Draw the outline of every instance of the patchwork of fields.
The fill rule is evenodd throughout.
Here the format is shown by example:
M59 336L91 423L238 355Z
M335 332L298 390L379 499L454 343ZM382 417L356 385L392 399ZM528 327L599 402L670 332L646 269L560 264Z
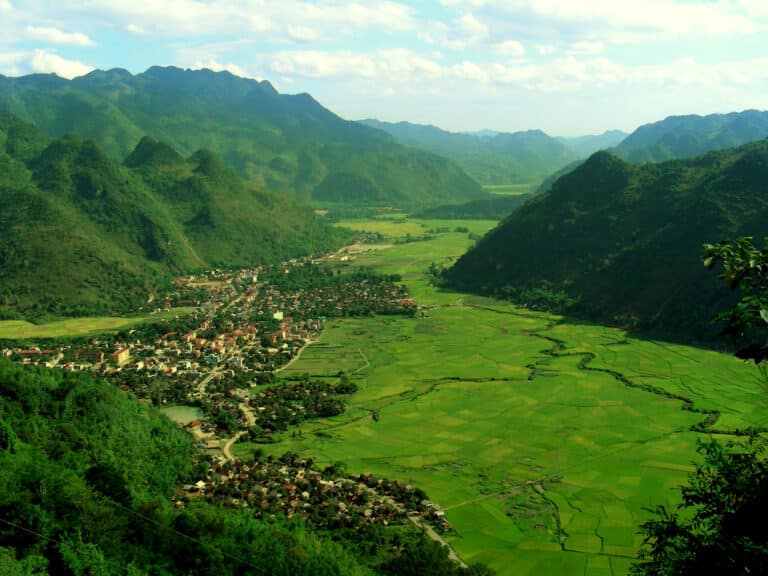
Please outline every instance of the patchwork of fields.
M695 426L719 433L767 424L765 393L754 369L731 356L678 345L633 339L618 329L562 322L558 317L531 312L489 299L439 291L428 285L429 263L447 264L470 245L466 233L448 232L433 240L408 243L360 256L353 264L373 265L381 271L401 273L414 296L429 308L421 318L384 317L333 321L283 376L306 372L319 377L333 377L343 369L361 386L348 412L337 418L304 424L303 434L272 447L276 454L290 449L313 456L319 463L344 461L350 472L370 471L422 487L445 511L455 531L447 539L466 562L483 561L502 574L625 575L640 543L636 527L649 516L645 508L674 503L696 456L696 443L709 435L690 430ZM493 223L459 223L479 233ZM447 225L427 221L425 228Z

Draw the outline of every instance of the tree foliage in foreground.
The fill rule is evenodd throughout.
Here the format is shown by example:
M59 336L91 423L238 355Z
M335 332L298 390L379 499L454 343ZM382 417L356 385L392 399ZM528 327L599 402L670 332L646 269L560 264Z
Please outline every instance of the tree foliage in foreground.
M682 501L672 512L661 506L655 510L656 517L640 525L646 540L638 555L641 561L632 567L631 574L635 576L654 576L768 574L768 525L765 521L768 510L768 463L760 437L753 436L745 443L730 442L724 445L713 440L700 445L699 452L705 457L682 488ZM722 263L722 278L730 288L740 290L741 298L733 308L718 317L726 322L728 331L744 345L738 355L757 364L765 376L766 338L768 331L768 249L757 249L752 239L743 237L734 241L705 246L704 264L709 268Z
M768 466L763 448L753 440L744 446L732 443L724 445L715 441L700 444L699 451L705 459L690 476L687 485L682 488L682 501L672 512L661 506L656 509L656 517L642 524L641 531L647 538L639 556L644 562L635 565L630 573L636 576L654 576L768 574L768 524L764 521L768 509Z
M737 355L741 358L755 361L758 365L768 358L768 298L768 239L761 250L756 247L753 238L743 237L730 242L724 241L714 245L705 245L705 265L710 268L721 262L723 267L722 278L728 287L740 290L741 298L733 308L719 315L718 318L725 321L727 330L742 346Z

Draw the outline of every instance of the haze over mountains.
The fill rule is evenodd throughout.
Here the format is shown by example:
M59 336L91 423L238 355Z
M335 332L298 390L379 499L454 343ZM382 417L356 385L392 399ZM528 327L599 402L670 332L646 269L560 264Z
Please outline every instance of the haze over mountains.
M436 127L405 122L390 123L366 118L361 123L387 132L403 143L442 155L454 161L481 184L489 185L508 184L537 184L545 177L576 160L587 156L597 150L614 146L627 135L620 131L611 131L599 136L585 136L578 138L554 138L539 130L530 130L511 133L482 131L470 134L448 132Z
M678 158L690 158L707 152L736 146L768 137L768 112L753 110L726 114L671 116L660 121L640 126L630 134L617 130L611 130L599 135L590 135L570 138L552 137L539 130L531 130L509 133L486 130L470 133L452 133L433 126L414 124L407 122L391 123L368 119L360 122L387 132L403 143L442 155L452 160L483 185L514 184L530 184L534 187L544 182L542 189L546 190L556 178L577 166L579 162L599 150L611 150L618 156L632 163L657 162Z
M479 185L447 159L404 146L378 131L341 119L306 94L280 95L270 83L241 78L226 72L155 67L135 76L124 70L95 71L70 81L51 75L34 75L17 78L0 77L0 107L34 124L54 138L70 132L95 140L112 158L121 162L145 134L168 144L185 155L202 148L210 149L245 179L274 191L288 193L302 200L431 204L440 201L463 201L485 196Z

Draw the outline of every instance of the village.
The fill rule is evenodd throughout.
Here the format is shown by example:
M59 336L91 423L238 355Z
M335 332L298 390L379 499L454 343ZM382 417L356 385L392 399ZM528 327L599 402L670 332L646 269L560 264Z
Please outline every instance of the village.
M387 277L355 274L343 277L330 274L315 261L292 260L278 265L233 271L217 270L176 280L157 311L181 307L195 307L195 312L156 323L150 323L117 335L107 335L76 344L66 341L57 346L35 345L1 349L0 354L17 362L74 370L85 370L106 376L137 395L158 404L209 397L208 387L221 379L247 386L273 381L273 374L290 362L306 344L316 339L328 317L383 314L412 314L417 306L403 288ZM158 377L179 383L178 393L157 402L149 396L149 381Z
M330 417L343 413L347 404L345 398L357 388L343 372L335 382L307 379L279 380L277 375L310 343L317 339L327 318L383 314L416 314L417 306L395 277L381 276L359 269L347 275L324 265L326 261L306 259L234 271L218 270L176 279L168 293L151 301L155 311L191 306L195 311L114 335L104 335L84 341L62 341L54 345L31 345L1 349L0 353L13 361L75 371L92 371L144 401L167 411L180 406L189 416L175 420L189 431L209 465L207 475L177 494L176 506L183 506L195 497L219 500L229 505L252 508L257 516L282 514L328 528L400 524L428 521L442 531L451 529L440 510L419 490L367 474L351 479L333 469L313 470L311 460L299 460L295 455L244 462L232 456L232 447L237 441L273 442L273 435L285 432L310 419Z
M439 507L427 499L426 494L420 489L365 473L355 477L344 477L332 466L320 471L313 468L313 460L300 458L295 454L288 453L277 459L270 457L251 463L236 461L219 461L207 479L185 487L177 496L176 505L183 508L194 497L202 497L239 507L252 509L257 517L274 516L279 512L290 518L297 516L316 527L326 529L361 529L369 524L402 525L409 521L416 523L427 520L444 532L451 528Z

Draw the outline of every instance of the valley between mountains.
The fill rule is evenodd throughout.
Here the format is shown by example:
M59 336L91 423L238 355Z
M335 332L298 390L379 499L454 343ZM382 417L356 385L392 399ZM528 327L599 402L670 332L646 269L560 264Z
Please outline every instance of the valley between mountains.
M760 509L765 464L768 254L758 241L768 236L768 113L755 110L705 116L672 116L625 133L617 130L574 138L553 137L541 131L457 133L414 123L343 119L307 94L282 94L271 84L222 72L154 66L137 75L121 69L97 70L69 80L54 75L0 76L0 492L0 572L16 575L80 574L348 574L638 576L655 573L653 544L665 542L662 527L692 519L687 484L721 491L712 497L728 519ZM768 547L747 520L699 525L697 520L668 560L734 566L754 574Z

